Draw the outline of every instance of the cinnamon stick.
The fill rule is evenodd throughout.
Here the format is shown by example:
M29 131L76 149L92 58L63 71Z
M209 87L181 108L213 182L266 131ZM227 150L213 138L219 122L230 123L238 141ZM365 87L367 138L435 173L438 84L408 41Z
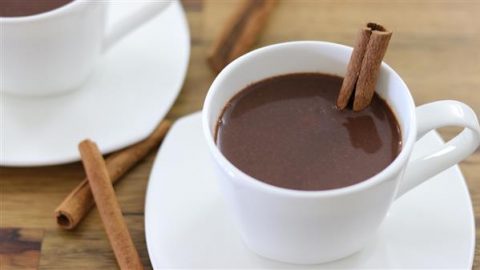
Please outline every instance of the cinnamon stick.
M151 150L156 148L164 137L168 130L171 124L169 120L163 120L156 128L146 139L127 148L111 155L106 160L107 170L111 180L115 183L131 168L146 156ZM95 203L88 182L88 178L85 178L64 200L55 211L56 220L58 225L64 229L74 229L86 215Z
M362 63L370 37L371 33L371 28L365 27L360 29L359 33L357 34L357 38L347 67L347 72L344 78L337 100L337 107L344 110L347 106L353 93L355 86L359 76Z
M230 17L221 33L214 43L210 51L207 61L214 72L219 72L229 63L243 54L249 51L258 38L267 21L268 18L275 5L276 0L243 0L238 10Z
M79 149L86 174L87 175L89 184L109 240L120 268L132 270L137 269L144 269L137 251L134 245L127 227L124 221L120 207L116 198L112 183L104 160L101 153L95 143L89 140L84 140L79 145Z
M373 23L368 23L365 27L360 30L347 68L347 72L337 99L337 107L340 109L346 109L353 96L353 111L360 111L369 106L373 97L376 83L382 61L387 49L392 33L379 24Z
M381 64L391 38L392 32L385 30L382 26L382 30L373 30L369 41L360 72L357 83L353 107L354 111L361 111L369 105L373 97L376 84Z

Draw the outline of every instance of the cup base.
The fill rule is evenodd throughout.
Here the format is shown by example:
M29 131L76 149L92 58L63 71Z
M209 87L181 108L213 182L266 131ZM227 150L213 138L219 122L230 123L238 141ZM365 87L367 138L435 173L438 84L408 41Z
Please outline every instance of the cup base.
M252 252L261 257L271 260L280 262L285 263L300 265L314 265L327 263L343 259L354 255L362 250L364 246L357 248L352 251L346 252L344 254L335 256L315 258L305 258L297 257L293 256L288 258L286 257L279 257L257 250L251 246L244 240L242 241L248 249Z
M0 95L5 95L10 96L16 98L48 98L61 96L70 94L77 91L81 89L84 84L88 82L93 72L92 72L84 78L76 82L70 86L46 91L41 91L43 90L38 91L14 89L6 90L8 89L0 89Z

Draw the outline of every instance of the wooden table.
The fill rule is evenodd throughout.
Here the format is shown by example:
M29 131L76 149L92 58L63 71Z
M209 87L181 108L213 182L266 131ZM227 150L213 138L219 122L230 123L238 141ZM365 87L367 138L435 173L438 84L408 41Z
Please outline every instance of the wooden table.
M444 99L455 99L468 103L480 116L480 16L480 1L379 1L346 1L286 0L280 2L257 46L292 40L325 40L351 45L359 26L370 20L380 22L394 30L394 35L385 60L401 75L409 86L418 104ZM74 232L66 232L57 228L53 214L55 208L84 176L80 162L67 165L38 168L0 168L1 194L0 227L18 228L10 231L3 230L0 239L0 263L7 269L13 269L22 265L26 268L59 269L109 269L117 266L105 234L97 211L93 210L79 227ZM200 110L207 90L214 76L206 64L206 51L225 20L238 2L223 0L185 0L184 4L190 25L192 40L191 60L187 78L181 94L167 117L173 119ZM115 187L127 223L145 265L150 266L144 238L144 196L149 174L155 154L151 154ZM474 205L476 218L480 217L480 149L473 155L460 164L468 183ZM445 139L453 136L458 129L441 129ZM477 244L475 263L480 269L480 251ZM11 246L4 242L8 237Z

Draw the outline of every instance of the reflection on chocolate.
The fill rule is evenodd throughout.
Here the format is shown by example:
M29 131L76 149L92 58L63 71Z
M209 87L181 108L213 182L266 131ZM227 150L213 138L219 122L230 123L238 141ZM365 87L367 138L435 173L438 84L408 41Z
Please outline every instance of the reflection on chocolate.
M350 142L353 147L361 149L368 153L374 153L381 149L383 144L378 132L377 128L372 116L368 115L364 115L354 118L348 117L343 125L347 128L350 138ZM356 135L360 132L364 132L370 134L370 137L365 137Z
M393 161L401 149L400 133L397 121L387 105L376 93L370 106L361 112L354 112L350 110L339 111L335 106L336 98L342 82L342 77L315 73L299 73L274 77L255 83L247 87L228 102L219 120L216 133L216 143L226 158L242 171L264 182L281 187L300 190L323 190L344 187L363 181L381 171Z

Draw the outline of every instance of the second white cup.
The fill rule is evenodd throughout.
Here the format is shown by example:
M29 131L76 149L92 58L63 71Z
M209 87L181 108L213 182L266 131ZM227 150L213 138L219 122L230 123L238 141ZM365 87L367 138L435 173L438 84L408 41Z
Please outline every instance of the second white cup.
M105 29L105 19L109 1L76 0L64 6L47 12L29 16L19 17L0 17L0 27L1 31L0 40L1 47L0 68L1 81L0 92L23 96L41 96L57 94L77 88L85 81L101 54L106 52L119 40L166 8L171 1L151 1L143 3L137 10L114 25L107 33ZM115 0L109 2L115 5Z

